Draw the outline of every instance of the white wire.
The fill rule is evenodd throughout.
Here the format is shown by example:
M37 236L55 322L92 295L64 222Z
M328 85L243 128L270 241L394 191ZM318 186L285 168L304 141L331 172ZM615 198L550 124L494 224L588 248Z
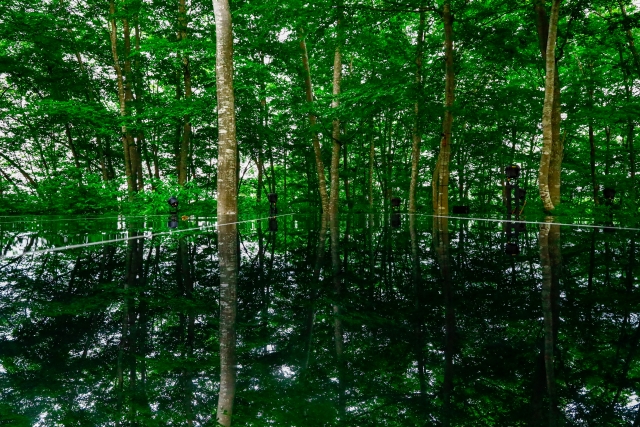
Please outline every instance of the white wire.
M35 215L34 219L26 219L11 221L0 221L0 224L7 224L23 222L29 223L38 222L49 222L72 221L97 220L108 219L120 219L137 218L141 218L161 216L165 216L168 214L155 214L151 215L142 215L134 216L122 215L106 217L90 217L74 218L52 219L39 219L39 217ZM11 216L0 216L0 218L9 217ZM202 218L208 218L207 216Z
M527 221L512 219L499 219L483 218L463 217L451 216L435 215L423 214L401 213L405 215L424 216L436 218L446 218L457 219L472 220L492 222L509 222L513 223L536 224L542 224L566 226L580 228L605 228L617 230L640 231L640 228L622 227L614 227L606 225L575 224L560 223L552 222L531 221Z
M120 242L157 236L161 235L174 234L188 231L201 230L227 225L239 224L249 222L254 222L267 219L295 215L292 213L285 214L267 217L221 224L216 223L212 225L192 228L147 234L117 239L106 240L97 242L86 243L53 248L44 249L25 252L21 254L1 255L0 259L9 258L15 258L27 255L33 255L45 253L85 247Z

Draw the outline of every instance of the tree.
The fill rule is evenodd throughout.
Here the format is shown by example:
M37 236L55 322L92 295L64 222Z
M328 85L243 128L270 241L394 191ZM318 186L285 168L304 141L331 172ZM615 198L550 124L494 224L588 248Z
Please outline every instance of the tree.
M554 0L551 11L546 48L546 55L545 62L546 66L545 89L545 96L542 121L543 135L543 144L538 177L540 194L545 210L552 211L555 207L551 194L551 187L557 182L559 187L559 182L551 178L551 158L555 156L558 162L557 155L552 156L553 152L558 152L554 148L554 142L553 133L554 125L552 122L554 114L554 100L557 90L559 95L559 88L556 88L556 64L555 51L560 4L561 0ZM555 107L559 110L559 105ZM555 204L559 203L558 199Z
M214 0L214 7L216 26L216 78L218 125L218 181L217 185L218 197L217 201L218 223L224 223L236 222L238 212L237 203L237 155L238 150L236 136L235 101L233 83L233 39L230 8L228 0Z

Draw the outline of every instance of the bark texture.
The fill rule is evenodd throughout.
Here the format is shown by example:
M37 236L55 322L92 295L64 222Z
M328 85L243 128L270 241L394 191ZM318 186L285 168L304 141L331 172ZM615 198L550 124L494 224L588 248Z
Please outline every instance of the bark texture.
M443 131L440 144L440 149L433 176L432 184L433 200L433 207L435 215L448 215L448 197L449 167L451 152L451 143L453 116L451 109L455 100L454 93L455 85L453 39L453 21L449 2L444 4L443 15L445 35L445 60L446 68L445 91L445 107L443 123Z
M213 0L216 29L216 80L219 134L217 184L218 197L217 210L219 224L237 221L237 153L235 103L233 87L233 41L231 15L228 0Z
M303 37L302 31L300 31L300 46L302 53L302 59L305 76L305 84L306 100L309 106L310 111L308 115L312 134L312 141L314 150L316 169L318 176L318 185L322 208L323 213L329 213L329 198L327 190L325 171L318 134L315 129L317 120L315 115L311 112L313 101L313 91L306 43Z
M416 67L416 72L415 81L417 98L414 105L414 122L412 132L412 153L411 176L409 195L409 212L413 214L416 210L416 196L418 181L418 177L420 154L421 137L420 128L420 104L422 96L422 67L425 23L425 10L420 11L420 19L417 42Z
M341 142L340 133L340 121L335 112L332 124L332 146L331 169L330 195L329 204L329 211L331 215L337 215L338 211L339 191L339 169ZM335 111L339 106L339 101L338 97L340 93L340 89L342 74L342 62L340 42L341 36L340 30L341 24L341 17L339 13L336 22L337 34L337 42L334 54L333 79L333 91L332 89L333 98L331 106ZM342 9L338 8L339 11Z
M183 128L182 137L179 154L178 175L178 182L181 187L187 182L188 174L188 162L190 147L191 125L189 115L185 114L183 118ZM179 12L178 16L179 26L178 40L184 43L187 38L188 31L187 12L185 0L179 0ZM189 57L187 53L182 53L182 62L185 100L188 102L192 94Z
M551 11L549 23L549 29L547 38L546 57L545 97L544 101L542 121L543 135L543 146L541 152L541 157L539 171L539 191L543 204L545 210L552 211L555 207L550 192L552 187L557 194L559 198L559 177L552 176L552 170L551 163L553 150L556 164L554 167L557 167L557 152L559 148L553 144L553 120L554 98L560 86L556 87L556 72L555 52L557 33L557 28L560 4L561 0L554 0Z
M115 18L115 4L114 0L110 0L110 37L112 54L114 62L114 68L116 73L120 114L122 120L121 131L121 135L123 146L124 156L125 172L127 180L127 184L130 200L136 188L133 174L132 173L130 153L130 141L131 137L126 125L125 120L127 113L127 106L125 100L125 95L123 75L117 48L117 26Z
M217 422L221 425L227 427L231 426L236 383L236 328L235 323L236 319L237 303L236 297L238 257L237 224L221 225L218 229L218 241L220 273L220 384L217 411Z

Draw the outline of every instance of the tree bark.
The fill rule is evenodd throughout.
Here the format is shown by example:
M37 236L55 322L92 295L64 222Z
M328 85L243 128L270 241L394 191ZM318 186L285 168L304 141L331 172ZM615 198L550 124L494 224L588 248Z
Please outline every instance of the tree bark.
M341 143L340 132L340 120L335 112L332 124L332 141L331 174L329 207L329 211L332 216L338 214L339 190L339 167ZM339 99L341 79L342 75L341 42L341 10L343 9L338 8L338 16L336 20L337 41L334 54L333 77L333 99L330 107L336 111L339 106Z
M416 88L416 100L414 106L414 122L412 130L412 152L411 175L409 194L409 213L413 213L417 211L416 202L416 196L418 181L418 176L420 156L421 135L420 128L420 110L419 106L422 99L422 68L425 22L425 10L420 11L420 18L417 41L416 68L415 82ZM424 4L421 1L421 6Z
M450 161L453 114L451 110L455 101L454 92L455 87L453 39L453 21L450 9L450 2L444 4L443 16L445 35L445 57L446 69L445 92L445 107L443 123L443 131L440 146L440 150L434 171L432 183L433 201L433 207L435 215L448 215L448 198L449 164Z
M218 221L227 222L235 222L237 217L237 153L235 103L233 87L233 41L231 15L228 0L213 0L216 29L216 79L219 135L218 150L218 175L217 180L218 202L217 207Z
M373 179L374 169L375 151L375 147L374 145L375 133L372 125L371 136L369 154L369 164L368 187L368 202L370 211L374 210L373 209Z
M596 158L595 145L593 124L591 118L588 127L589 138L590 148L590 165L592 182L594 203L595 205L599 205L598 196L598 191L599 187L597 183L596 174L595 162Z
M220 387L217 410L217 421L221 426L229 427L231 423L236 383L236 328L235 323L236 319L237 303L236 295L238 258L237 224L218 226L218 239L220 274ZM222 1L216 0L214 6Z
M131 63L131 49L130 28L128 18L129 12L125 9L126 13L123 19L123 23L124 53L125 57L124 62L125 79L124 84L124 94L125 108L128 115L131 115L131 109L130 105L134 103L133 91L134 81L133 73ZM141 159L138 142L134 138L132 132L127 133L129 145L131 168L131 172L134 190L135 191L139 189L141 173Z
M183 130L180 150L178 170L178 182L181 187L187 182L187 167L190 148L191 125L189 115L185 114L183 120ZM179 0L179 12L178 16L179 26L179 39L183 44L187 37L188 26L187 19L187 14L185 0ZM185 100L188 102L192 94L189 55L183 52L182 56L182 60L185 95Z
M544 359L548 396L549 394L549 425L552 427L556 425L556 402L554 364L554 342L555 338L554 329L553 297L554 277L554 272L558 267L559 260L553 260L555 253L551 246L558 243L551 241L552 227L556 227L558 230L553 230L553 234L559 234L559 226L547 224L542 224L540 228L539 239L540 256L542 271L542 306L544 322ZM547 217L544 221L549 222L553 221L553 217ZM552 239L556 240L557 236Z
M320 144L316 129L317 117L312 113L313 103L313 89L311 79L307 48L301 29L299 35L300 41L300 46L302 53L302 59L305 76L305 84L306 100L309 107L309 113L308 115L311 128L313 148L314 148L315 160L318 177L318 185L322 208L323 213L329 213L329 198L327 188L324 166Z
M563 141L560 137L561 111L559 72L556 65L554 72L554 94L552 112L552 147L549 162L549 192L551 200L555 206L560 203L561 177L561 166L563 158ZM549 19L546 12L545 5L543 0L538 0L535 4L535 14L539 45L542 59L546 63L549 29Z
M127 115L127 109L125 100L123 76L117 49L117 27L115 17L115 5L114 0L110 0L110 22L111 30L110 35L112 55L114 62L114 68L116 73L121 121L122 119L121 132L121 136L123 145L125 169L129 197L130 201L135 191L135 186L132 174L129 144L130 136L126 124L125 119Z
M550 166L552 154L554 149L553 138L553 114L554 98L556 90L555 80L556 74L555 52L557 32L557 27L559 15L559 9L561 0L554 0L551 11L547 41L546 60L545 95L542 120L543 134L543 143L539 171L539 193L546 211L552 211L555 207L550 192L550 187L555 185L551 178Z

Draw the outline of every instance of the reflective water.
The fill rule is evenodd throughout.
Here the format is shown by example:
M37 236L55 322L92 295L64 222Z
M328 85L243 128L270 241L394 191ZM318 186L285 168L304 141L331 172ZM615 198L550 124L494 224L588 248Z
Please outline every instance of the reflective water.
M345 216L330 224L309 216L295 215L214 228L215 218L189 218L170 225L168 217L141 218L0 220L0 426L164 426L168 425L305 426L535 426L564 425L617 426L640 425L640 317L636 231L543 224L506 225L500 222L401 216ZM51 248L96 243L49 252Z

